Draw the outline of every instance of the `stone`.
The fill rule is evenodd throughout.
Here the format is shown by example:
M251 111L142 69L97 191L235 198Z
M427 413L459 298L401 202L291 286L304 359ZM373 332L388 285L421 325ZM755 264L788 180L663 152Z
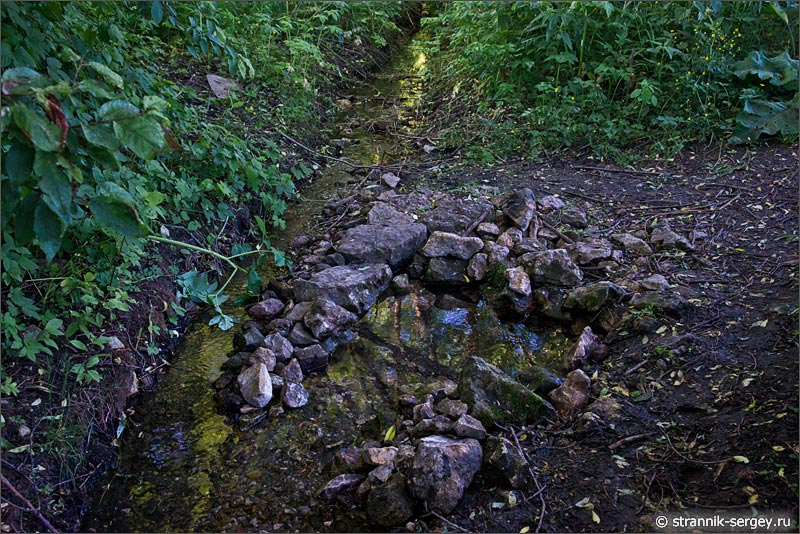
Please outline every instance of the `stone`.
M317 339L313 335L301 322L294 323L294 325L288 335L288 339L293 345L301 347L308 346L317 343Z
M570 249L569 254L572 260L579 265L586 265L599 260L604 260L610 258L613 250L610 242L604 239L590 239L585 241L579 241Z
M678 315L689 306L686 299L678 293L672 292L662 292L645 291L634 294L629 303L638 310L650 309L655 311Z
M284 318L277 318L269 322L265 331L269 334L279 334L283 336L288 336L289 333L295 322Z
M409 291L411 287L410 283L409 274L403 274L394 277L391 282L391 287L396 291L404 292Z
M601 281L589 285L573 289L568 295L563 304L564 308L584 312L595 312L608 305L617 303L626 293L622 287L610 281Z
M338 496L358 486L364 479L364 475L358 474L342 474L327 482L325 486L318 491L317 497L325 501L332 501Z
M446 198L437 202L435 207L425 212L419 221L427 227L429 233L440 231L462 235L466 234L468 230L474 228L494 213L494 207L489 201L452 198Z
M367 447L362 450L362 457L365 463L369 465L376 466L382 465L388 462L394 462L397 457L398 451L397 447L389 446L391 447Z
M302 321L310 309L314 301L307 301L305 302L299 302L295 304L284 314L284 318L290 320L294 322Z
M411 471L411 490L413 495L424 504L427 509L444 515L451 513L461 499L464 492L480 468L483 457L483 451L478 441L470 438L456 439L438 435L422 438L417 449Z
M503 212L520 230L525 231L528 227L536 212L536 201L534 193L528 187L511 194L501 205L500 207Z
M387 288L392 276L392 271L388 265L372 264L374 265L355 266L351 265L332 267L314 275L309 280L296 280L295 285L295 294L298 300L313 300L321 298L325 298L359 315L363 313L374 305L381 293Z
M381 175L382 181L389 187L393 189L396 188L400 181L399 177L393 173L388 172Z
M449 418L443 415L437 415L430 419L423 419L414 426L411 430L411 434L415 439L433 434L443 434L451 431L453 423Z
M505 270L505 276L508 281L508 289L518 294L525 296L531 296L531 283L529 278L523 267L517 267Z
M249 328L236 334L234 341L234 345L241 351L251 352L263 343L264 336L254 325Z
M424 280L428 283L436 285L464 285L467 283L466 272L468 262L460 259L435 257L430 259L424 274Z
M265 364L269 372L274 371L277 361L276 356L273 351L262 346L257 348L253 353L251 360L253 360L253 363L261 362Z
M273 394L278 394L282 390L285 385L285 382L282 376L270 373L271 378L273 390Z
M502 263L508 266L510 262L509 259L510 249L506 247L493 242L486 242L484 245L484 250L487 255L487 264Z
M590 354L598 349L601 344L599 339L593 332L590 326L586 326L583 330L578 339L571 347L565 356L565 367L569 370L586 367Z
M589 396L589 389L591 385L591 380L583 370L578 369L568 373L566 379L562 385L549 393L549 397L553 405L560 416L565 419L570 419L587 403Z
M286 383L301 383L303 379L303 372L301 367L297 359L293 358L290 362L283 370L281 374Z
M662 221L653 228L650 237L650 243L660 249L670 250L671 249L678 249L686 251L694 251L693 245L689 242L687 238L671 230L669 225L666 221Z
M368 479L374 484L378 484L386 482L390 477L395 470L395 466L393 462L387 462L377 467L368 473Z
M294 357L298 362L304 374L307 374L320 371L326 367L328 363L328 353L318 343L307 347L300 348L296 348L294 352Z
M514 253L521 255L532 252L537 252L547 250L546 244L541 240L534 238L523 238L513 246Z
M125 348L125 346L121 340L116 336L110 336L106 345L106 350L120 350Z
M581 229L588 227L588 219L584 210L576 206L571 206L562 211L561 216L561 222L572 227Z
M471 357L463 364L459 384L459 398L470 406L470 414L488 427L495 422L502 424L509 423L520 425L541 421L554 413L552 406L541 397L494 366L477 357Z
M334 465L337 469L349 471L359 471L365 468L365 464L362 455L362 449L352 446L340 449L334 456Z
M535 306L539 313L549 318L561 321L566 321L571 320L571 314L567 311L563 309L563 305L565 298L565 293L562 289L541 287L532 291L532 298Z
M522 256L521 261L525 266L531 281L536 284L566 286L576 286L583 280L583 273L572 261L565 249L554 249L545 251L529 253Z
M530 483L529 463L519 449L507 439L502 437L489 436L485 444L485 452L483 460L483 465L486 473L489 477L505 486L517 489L522 488Z
M221 368L224 371L238 371L240 368L249 363L252 353L248 352L238 352L228 357L226 361L222 363Z
M658 274L654 274L650 276L639 281L640 285L645 289L655 291L659 291L668 289L670 285L668 281L663 275Z
M478 225L475 230L478 235L483 238L489 238L496 239L500 234L500 228L496 224L488 222L483 222Z
M484 425L477 419L467 414L462 414L453 425L453 433L460 437L473 438L480 440L484 439L486 435L486 431Z
M213 74L207 74L206 79L209 86L216 97L221 99L225 99L229 98L231 89L235 84L234 80Z
M270 334L264 337L264 341L262 342L262 346L270 350L274 353L277 362L285 363L291 359L294 349L291 343L282 335L278 333Z
M429 258L442 257L452 257L467 261L484 247L483 241L477 237L463 237L457 234L437 231L432 233L428 240L421 249L421 254Z
M281 398L282 404L288 408L293 409L299 408L306 405L309 399L309 394L308 392L301 383L293 383L289 382L284 384L284 386L281 392Z
M227 388L232 382L234 378L234 375L230 373L224 373L218 377L213 383L214 389L221 390Z
M496 245L504 247L510 249L514 247L514 242L510 235L507 232L502 234L498 237L496 241Z
M310 329L315 338L320 339L330 336L341 329L357 321L358 317L353 313L347 310L341 306L325 298L315 300L303 320L306 327Z
M247 403L257 408L263 408L269 403L273 395L271 379L267 367L264 363L258 363L249 367L240 373L237 379L238 386L242 396Z
M563 380L557 375L549 369L539 366L534 365L523 371L516 378L527 387L540 395L545 395L563 384Z
M396 473L390 477L386 483L375 486L369 494L367 500L367 512L369 519L380 526L389 527L404 523L414 516L414 502L408 488L408 483L402 474Z
M497 243L507 247L511 249L516 244L520 242L524 237L523 231L515 227L511 227L504 232L498 239ZM504 242L500 243L501 238Z
M415 222L412 216L402 212L387 203L381 202L376 202L368 213L367 218L369 224L374 225L382 225L384 226L400 224L412 224Z
M269 320L279 315L283 310L285 306L283 302L275 298L270 298L259 302L251 307L247 312L254 318L260 320Z
M446 398L437 403L434 407L435 411L452 419L457 419L468 412L468 407L464 402L457 400Z
M611 239L623 246L626 252L639 255L651 255L653 251L651 247L643 240L630 234L623 233L621 234L612 234Z
M470 260L467 266L467 275L471 281L482 281L485 275L488 265L488 256L484 253L476 253Z
M541 197L538 201L539 210L543 213L549 213L553 211L562 210L565 206L564 201L557 197L552 195L546 195L548 196Z
M452 397L456 396L458 388L458 384L449 378L442 376L437 376L433 381L422 386L416 394L421 398L427 395L431 395L436 400L440 400L446 397Z
M394 224L390 226L376 225L361 225L348 229L336 250L350 262L377 263L387 263L393 271L404 267L410 263L416 251L424 241L427 234L426 226L414 222L413 224Z
M231 412L238 410L241 406L245 404L245 401L242 396L228 389L222 389L214 395L215 400L219 403L223 410Z
M413 408L412 412L413 416L412 416L414 423L418 423L425 419L432 419L436 415L433 407L430 402L427 402L418 404Z

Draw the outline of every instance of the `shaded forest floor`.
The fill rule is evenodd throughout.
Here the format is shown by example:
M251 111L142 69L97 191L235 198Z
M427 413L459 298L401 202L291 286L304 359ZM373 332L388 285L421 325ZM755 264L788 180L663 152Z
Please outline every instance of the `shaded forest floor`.
M584 208L601 235L644 229L658 219L691 239L696 250L689 253L655 253L644 268L664 275L692 304L690 311L681 317L638 316L635 330L606 338L612 356L598 368L593 383L593 398L586 410L599 415L599 423L569 422L548 430L517 429L517 435L544 489L545 515L540 528L545 531L619 531L632 528L653 530L653 512L687 507L709 512L718 509L750 516L751 509L791 512L797 518L798 481L798 192L796 147L762 146L754 149L702 146L683 151L672 162L642 162L634 171L586 158L553 159L540 164L511 162L488 168L455 169L415 185L468 191L487 186L504 190L529 186L538 195L555 194ZM512 508L505 493L474 483L450 520L475 531L518 531L527 526L532 532L540 521L542 504L538 496L522 494Z

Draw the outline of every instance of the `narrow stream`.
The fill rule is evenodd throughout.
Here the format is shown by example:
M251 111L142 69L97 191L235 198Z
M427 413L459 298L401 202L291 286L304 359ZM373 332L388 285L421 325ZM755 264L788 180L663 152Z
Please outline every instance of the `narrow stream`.
M248 432L234 430L216 411L211 384L220 374L220 367L232 350L235 327L227 333L206 325L201 317L186 337L168 372L155 390L136 401L121 439L119 468L97 492L82 529L97 532L235 531L362 531L370 528L362 509L337 514L313 499L317 491L331 476L332 458L339 448L379 439L397 417L397 400L402 394L417 393L434 380L456 380L461 361L476 353L510 373L546 360L549 353L569 342L559 334L539 333L521 324L503 324L489 306L444 304L433 293L423 290L387 298L376 305L334 351L327 374L303 381L311 400L305 407L267 420ZM397 54L384 73L365 86L352 89L353 107L340 113L334 125L342 139L342 157L367 164L402 161L408 155L396 136L382 135L380 123L389 117L400 131L410 136L418 126L417 109L425 57L413 41ZM293 237L313 230L307 226L327 202L347 193L363 178L349 174L345 166L326 167L303 191L304 201L292 205L286 215L287 228L279 243L284 246ZM241 308L228 310L241 322L246 319Z

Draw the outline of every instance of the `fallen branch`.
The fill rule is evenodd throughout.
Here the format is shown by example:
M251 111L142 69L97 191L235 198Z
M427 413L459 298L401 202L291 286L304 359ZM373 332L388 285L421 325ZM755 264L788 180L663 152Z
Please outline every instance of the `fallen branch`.
M571 168L583 170L592 170L612 173L631 174L635 174L655 176L659 176L664 174L660 172L619 169L599 167L589 166L575 166Z
M532 469L530 460L520 444L516 434L512 428L510 429L494 423L499 427L512 436L514 441L515 446L520 454L525 458L528 464L528 471L538 491L531 497L538 495L542 506L539 521L535 532L538 533L541 529L546 511L546 502L543 494L545 487L540 484Z
M570 244L574 244L575 242L555 227L541 217L537 217L542 226L544 226L550 230L556 233L565 243Z
M27 508L27 511L32 512L47 529L50 533L56 533L59 531L42 515L40 510L32 505L29 500L22 495L5 476L0 474L0 481L2 481L2 485L6 488L19 499L20 499Z
M621 439L612 444L608 448L612 451L635 442L649 438L655 435L657 433L650 432L631 436Z
M430 516L436 517L438 519L444 522L454 528L462 532L468 533L470 531L464 528L457 524L452 522L441 515L433 511L429 511L428 513L422 516L422 518Z

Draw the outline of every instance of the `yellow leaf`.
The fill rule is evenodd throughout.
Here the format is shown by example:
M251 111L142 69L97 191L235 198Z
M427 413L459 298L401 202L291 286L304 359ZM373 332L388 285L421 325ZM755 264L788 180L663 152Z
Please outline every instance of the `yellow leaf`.
M749 459L747 457L739 455L735 455L737 456L733 456L733 460L737 462L747 464L749 463Z
M759 496L758 494L754 494L750 496L748 500L749 504L754 504L758 502L759 500Z
M530 527L529 526L525 526L518 532L521 534L525 534L529 532L530 531Z
M598 524L600 523L600 518L598 514L593 510L591 511L593 523L594 522Z
M384 441L392 441L394 438L396 434L396 430L395 425L392 425L386 432L384 437Z
M777 446L772 446L772 449L777 452L782 452L786 449L785 448L784 446L776 445Z

